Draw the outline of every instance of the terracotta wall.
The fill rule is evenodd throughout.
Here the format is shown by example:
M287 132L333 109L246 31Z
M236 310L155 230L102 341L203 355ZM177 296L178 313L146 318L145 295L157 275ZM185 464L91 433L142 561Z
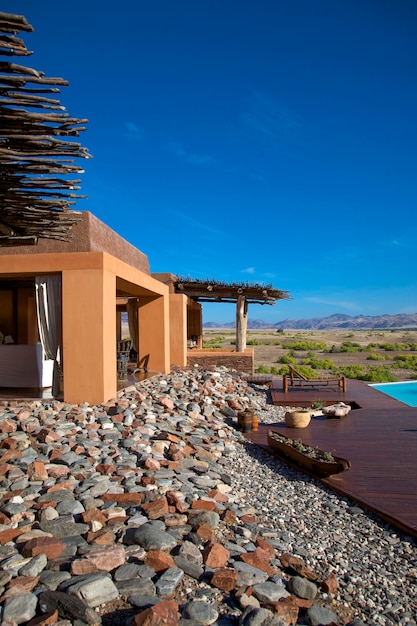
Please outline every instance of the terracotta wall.
M187 366L199 365L200 367L209 369L216 366L223 366L253 375L254 371L254 353L253 349L248 349L243 353L241 353L216 350L189 350L187 354Z

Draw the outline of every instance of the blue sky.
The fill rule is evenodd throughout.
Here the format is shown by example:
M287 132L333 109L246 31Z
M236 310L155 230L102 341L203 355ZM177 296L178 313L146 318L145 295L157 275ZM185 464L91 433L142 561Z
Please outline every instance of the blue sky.
M71 115L90 120L81 141L95 158L85 162L81 193L88 195L75 208L90 211L147 255L153 272L170 271L181 276L272 284L276 288L290 291L293 298L270 307L250 306L248 317L273 322L342 313L373 315L417 311L416 251L417 247L417 3L413 0L122 0L114 2L6 0L2 10L25 15L36 31L22 36L34 54L23 62L49 75L67 78L71 86L61 89L60 100ZM234 320L234 305L204 305L204 322Z

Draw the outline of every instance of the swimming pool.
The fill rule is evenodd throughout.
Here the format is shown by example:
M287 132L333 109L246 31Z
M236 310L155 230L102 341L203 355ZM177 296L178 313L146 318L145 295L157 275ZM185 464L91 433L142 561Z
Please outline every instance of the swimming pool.
M369 385L369 386L406 404L412 407L417 407L417 381L409 381L405 382L376 384Z

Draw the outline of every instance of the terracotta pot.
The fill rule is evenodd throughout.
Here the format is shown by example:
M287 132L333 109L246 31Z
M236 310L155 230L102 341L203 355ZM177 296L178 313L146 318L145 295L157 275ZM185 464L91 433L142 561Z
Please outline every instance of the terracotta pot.
M291 428L304 428L308 426L311 420L311 412L308 410L295 410L293 411L287 411L285 415L285 421L287 426Z

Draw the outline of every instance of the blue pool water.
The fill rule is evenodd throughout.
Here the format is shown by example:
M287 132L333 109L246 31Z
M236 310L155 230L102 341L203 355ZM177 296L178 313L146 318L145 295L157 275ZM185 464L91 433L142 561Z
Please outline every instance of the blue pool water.
M370 386L412 407L417 407L417 381L408 381L406 382L392 383L374 384Z

